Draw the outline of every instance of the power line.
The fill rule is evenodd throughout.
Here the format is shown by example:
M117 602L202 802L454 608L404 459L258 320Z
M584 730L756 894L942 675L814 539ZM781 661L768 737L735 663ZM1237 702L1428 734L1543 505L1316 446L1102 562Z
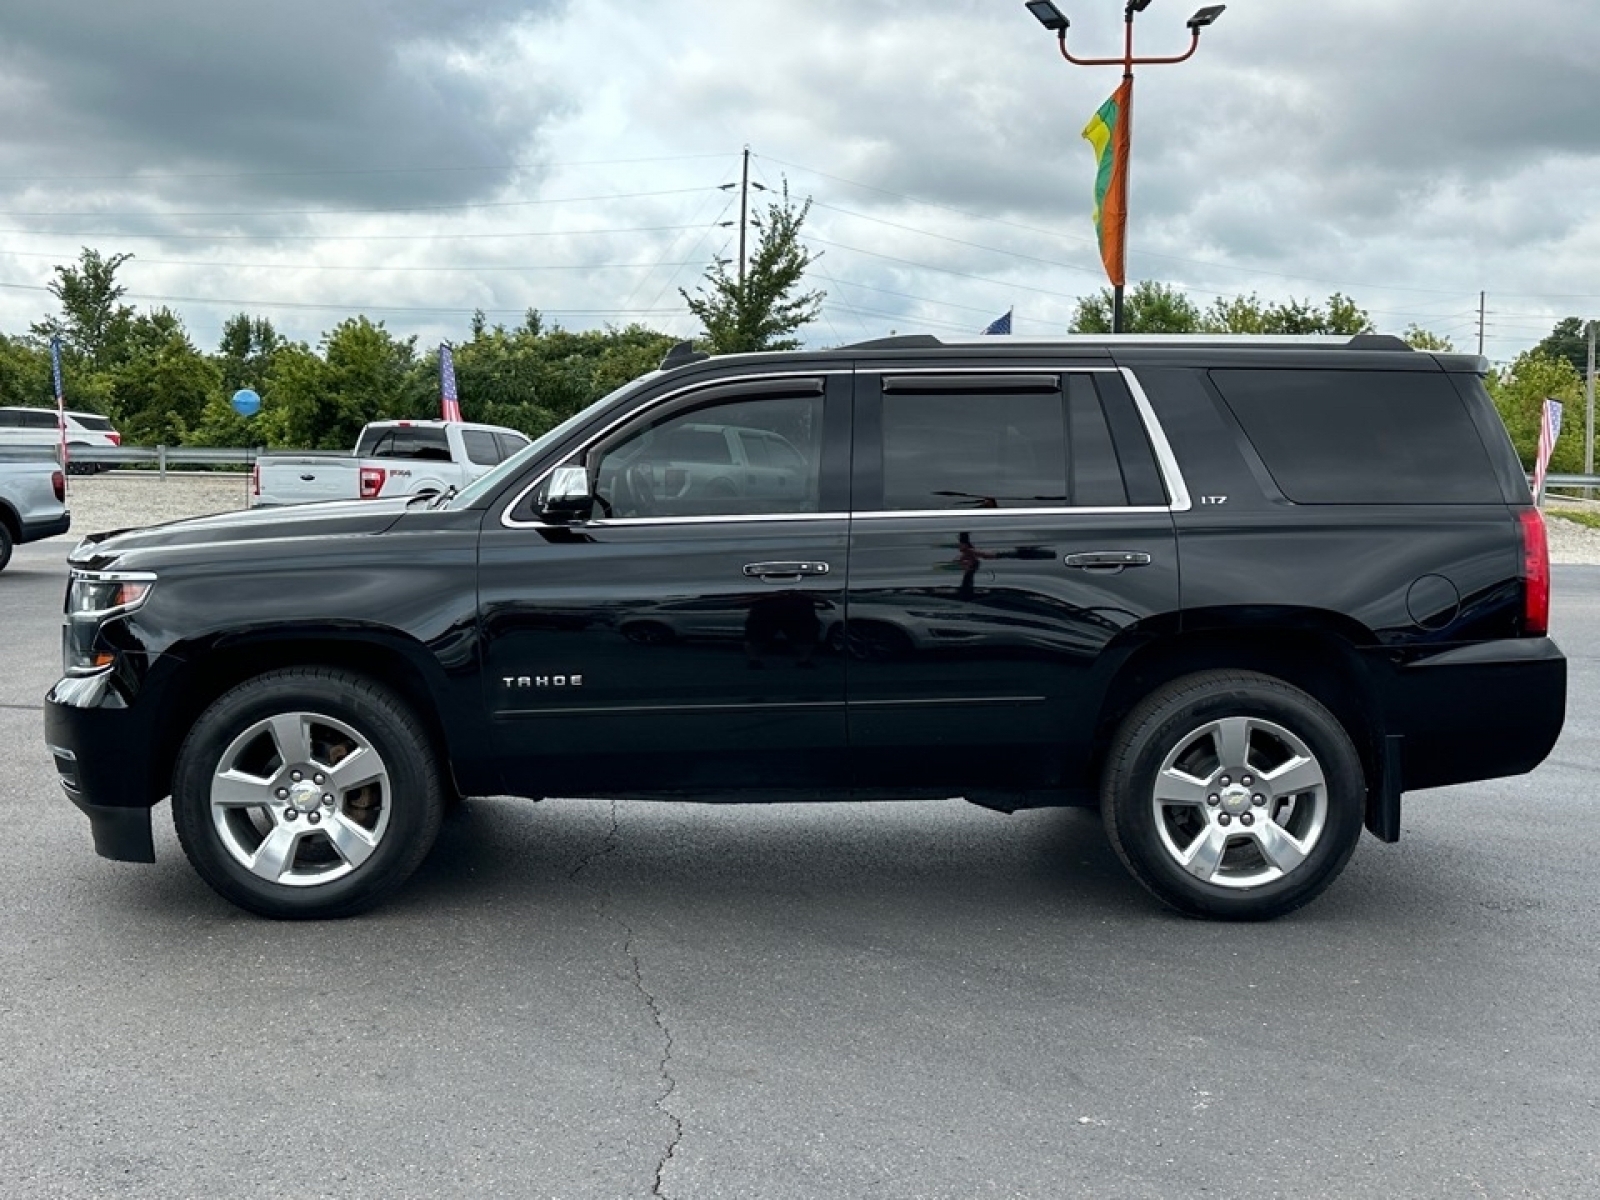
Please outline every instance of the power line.
M201 234L108 232L14 229L0 229L0 235L27 236L71 236L77 238L145 240L234 241L318 241L392 241L421 242L451 240L476 240L583 236L603 234L674 231L698 227L693 225L662 225L573 230L462 233L416 233L348 235L336 234L253 234L205 233Z
M593 196L550 198L456 204L334 209L303 209L131 212L85 212L0 210L0 216L55 218L148 218L152 219L193 218L235 219L241 217L286 216L374 215L421 212L497 210L511 208L645 198L698 193L716 185L629 193L616 193Z
M480 311L486 314L519 314L526 311L526 306L514 308L462 308L447 306L407 306L260 300L255 298L247 301L209 297L180 296L127 292L125 299L150 302L196 304L239 309L279 309L402 313L468 315ZM644 315L677 312L677 309L588 309L551 307L541 308L541 312L557 315L607 316ZM45 292L50 290L45 286L0 282L0 289Z
M124 180L158 180L284 178L410 174L485 173L520 170L622 165L655 162L677 162L728 157L725 152L685 155L655 156L600 160L580 160L482 165L351 168L316 168L274 171L218 172L141 172L114 174L0 175L0 182L70 182Z
M510 265L466 264L454 266L406 265L383 264L379 265L306 264L256 262L234 262L204 259L171 260L137 257L133 261L141 265L217 267L229 269L357 272L367 274L382 272L422 272L457 273L627 269L695 265L689 261L675 263L615 262L560 264L514 264ZM10 257L61 259L62 255L31 252L6 252Z

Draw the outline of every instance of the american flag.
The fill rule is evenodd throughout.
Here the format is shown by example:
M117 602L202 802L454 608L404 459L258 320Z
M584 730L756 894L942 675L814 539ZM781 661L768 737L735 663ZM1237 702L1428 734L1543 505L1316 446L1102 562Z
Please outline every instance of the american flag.
M53 336L50 344L53 382L57 409L57 422L59 439L58 456L64 470L67 464L68 453L64 403L64 393L61 362L61 340L59 336Z
M1008 310L1005 314L991 322L982 332L983 335L1010 335L1012 331L1012 310Z
M1537 444L1533 491L1536 504L1542 502L1548 464L1560 432L1563 407L1560 401L1548 398L1543 403L1539 435Z
M442 420L458 422L463 421L457 390L457 385L451 349L448 343L442 343L440 349L441 405Z

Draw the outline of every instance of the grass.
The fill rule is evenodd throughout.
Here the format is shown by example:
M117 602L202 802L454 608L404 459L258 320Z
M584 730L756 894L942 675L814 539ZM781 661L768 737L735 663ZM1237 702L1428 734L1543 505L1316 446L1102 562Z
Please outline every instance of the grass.
M1546 508L1543 513L1547 517L1553 517L1570 521L1592 528L1600 529L1600 513L1579 509L1557 509Z

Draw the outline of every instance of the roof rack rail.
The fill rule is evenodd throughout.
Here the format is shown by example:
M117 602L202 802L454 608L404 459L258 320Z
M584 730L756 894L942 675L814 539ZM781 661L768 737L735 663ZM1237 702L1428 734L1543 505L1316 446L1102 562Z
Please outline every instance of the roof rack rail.
M1190 347L1251 345L1276 348L1347 348L1355 350L1411 352L1415 349L1401 338L1392 334L1363 333L1352 335L1330 334L1075 334L1033 337L979 335L950 337L927 334L896 335L840 346L845 350L918 350L954 346L1042 345L1067 347L1116 345Z
M1415 348L1398 336L1387 334L1363 333L1352 336L1347 344L1350 349L1361 350L1394 351L1413 352Z
M936 336L929 334L911 334L885 337L847 345L840 348L852 350L924 349L936 348L948 344Z

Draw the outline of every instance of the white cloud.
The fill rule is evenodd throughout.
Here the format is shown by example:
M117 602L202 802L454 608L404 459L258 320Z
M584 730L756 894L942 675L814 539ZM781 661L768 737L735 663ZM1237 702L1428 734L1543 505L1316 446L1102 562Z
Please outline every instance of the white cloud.
M124 7L69 0L48 7L4 0L0 90L11 133L0 145L0 330L19 332L50 308L43 283L83 245L137 254L122 273L136 297L167 296L206 346L232 310L254 311L307 340L357 310L427 339L462 335L473 307L510 322L532 305L575 327L637 320L687 336L695 330L676 293L735 245L733 194L743 144L755 151L755 179L816 199L806 230L823 253L814 282L830 295L812 339L823 344L899 330L973 332L1014 304L1018 333L1064 332L1076 297L1103 285L1088 219L1092 157L1078 130L1118 81L1118 70L1071 67L1018 1L930 0L920 5L824 0L782 11L725 0L672 0L645 8L439 0L259 6L174 0ZM1241 293L1320 299L1339 289L1395 330L1417 321L1475 345L1478 292L1489 292L1489 353L1506 358L1535 341L1561 316L1600 309L1594 274L1600 177L1600 71L1584 51L1586 6L1577 0L1511 7L1480 0L1345 1L1335 6L1234 0L1190 62L1138 72L1129 274L1188 286L1199 300ZM1120 53L1120 5L1057 0L1073 19L1070 44L1077 55ZM1187 46L1184 5L1157 0L1135 25L1141 53L1177 53Z

